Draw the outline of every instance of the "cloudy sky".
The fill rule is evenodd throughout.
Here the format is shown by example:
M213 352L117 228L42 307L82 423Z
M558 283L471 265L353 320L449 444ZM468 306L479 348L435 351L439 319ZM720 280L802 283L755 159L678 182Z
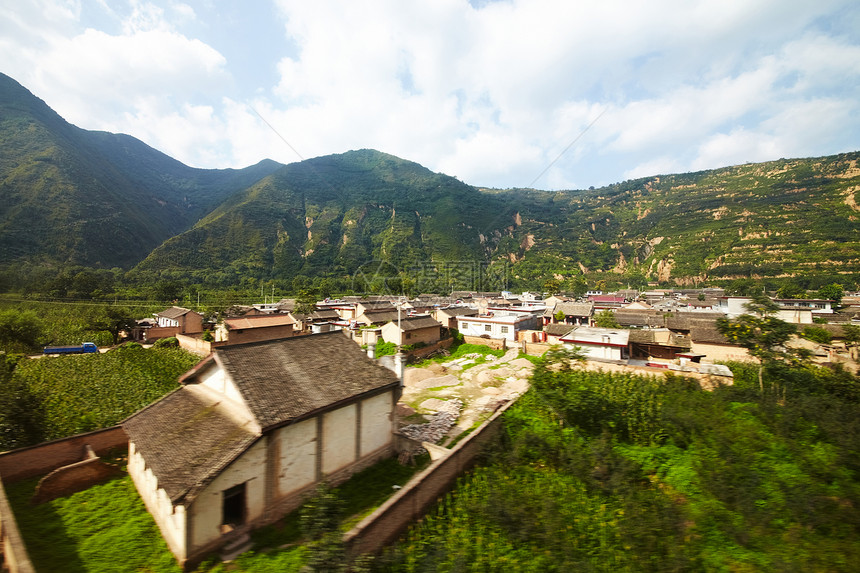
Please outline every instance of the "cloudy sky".
M285 163L360 148L376 148L480 186L555 189L599 186L641 176L690 171L789 157L819 156L860 149L860 4L855 0L248 0L0 0L0 71L16 79L72 123L87 129L127 133L195 167L243 167L268 157Z

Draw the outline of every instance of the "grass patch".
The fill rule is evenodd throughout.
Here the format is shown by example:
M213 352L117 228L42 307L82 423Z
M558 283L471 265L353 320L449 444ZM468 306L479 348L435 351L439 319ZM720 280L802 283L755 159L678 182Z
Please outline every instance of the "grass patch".
M30 479L6 486L8 496L35 569L40 572L59 571L66 573L124 573L130 571L153 573L180 573L181 569L163 539L157 526L143 504L130 477L126 475L78 493L36 506L29 505L39 478ZM307 550L304 546L299 521L300 510L296 510L275 523L252 532L254 550L242 555L232 564L222 564L215 555L199 566L197 572L216 573L231 571L256 572L280 572L299 571L305 562ZM414 467L401 465L395 458L386 459L355 475L334 491L344 501L345 517L341 528L346 531L374 510L395 492L393 485L402 485L429 463L429 456L423 456Z
M130 478L125 476L72 495L35 506L29 504L39 478L19 482L7 487L7 492L36 571L62 571L68 573L121 573L132 571L179 573L181 569L168 549L154 521L143 505Z

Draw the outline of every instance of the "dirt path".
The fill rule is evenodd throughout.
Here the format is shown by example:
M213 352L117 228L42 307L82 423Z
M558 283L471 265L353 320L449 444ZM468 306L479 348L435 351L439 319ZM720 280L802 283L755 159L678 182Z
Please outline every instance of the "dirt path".
M400 425L418 424L430 420L440 412L452 413L461 401L462 405L458 415L453 415L453 425L443 436L443 445L488 417L500 403L516 398L528 390L530 377L534 366L529 360L517 357L520 352L516 349L511 349L501 359L490 355L485 358L480 354L473 354L420 368L407 368L404 379L404 391L400 401L409 408L401 408ZM433 428L428 428L427 441L434 441Z

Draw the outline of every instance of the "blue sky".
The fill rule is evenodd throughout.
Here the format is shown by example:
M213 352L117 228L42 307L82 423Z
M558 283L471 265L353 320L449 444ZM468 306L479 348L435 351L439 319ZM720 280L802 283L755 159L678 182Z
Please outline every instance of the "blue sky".
M570 189L600 186L636 177L699 170L786 157L808 157L860 150L860 4L854 0L601 0L427 0L309 1L33 0L0 4L0 71L16 79L72 123L86 129L128 133L187 164L198 167L243 167L268 157L285 163L360 148L376 148L479 186Z

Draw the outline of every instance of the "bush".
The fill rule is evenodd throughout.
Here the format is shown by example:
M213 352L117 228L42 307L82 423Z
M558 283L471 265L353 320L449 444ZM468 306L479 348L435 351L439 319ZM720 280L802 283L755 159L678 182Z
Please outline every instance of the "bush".
M154 348L175 348L179 346L178 338L174 337L167 337L169 338L157 339L153 345Z
M832 340L832 336L829 331L820 327L808 326L803 329L801 336L806 339L821 344L830 344Z

